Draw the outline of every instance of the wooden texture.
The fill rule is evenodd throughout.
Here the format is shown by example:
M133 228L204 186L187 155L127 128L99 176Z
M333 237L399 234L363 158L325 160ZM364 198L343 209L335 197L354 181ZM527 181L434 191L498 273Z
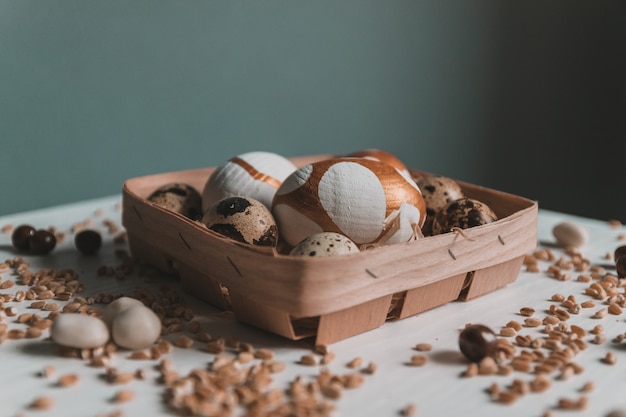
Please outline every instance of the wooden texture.
M386 320L392 295L388 295L345 309L332 313L321 316L315 344L330 344L349 337L382 326Z
M524 257L520 256L506 262L474 271L471 281L467 289L460 298L462 300L470 300L504 286L514 281L522 265Z
M402 301L402 305L397 318L402 319L419 313L457 299L460 293L467 274L463 273L417 288L407 290L404 295Z
M281 254L272 249L256 247L236 242L210 231L203 225L150 203L146 198L157 187L168 182L186 182L201 191L213 168L159 174L129 179L124 183L122 221L127 231L132 255L165 270L178 272L185 286L201 298L221 308L228 307L221 292L225 288L234 296L232 308L239 319L291 338L298 338L307 333L294 330L293 321L305 318L319 319L317 339L332 340L350 335L343 322L345 317L356 320L350 309L358 309L374 300L389 300L385 309L376 304L385 313L375 319L363 317L362 322L353 322L350 327L357 333L378 326L386 320L392 296L403 293L401 318L458 299L466 274L473 272L475 277L463 293L467 300L498 288L515 279L519 271L521 257L535 248L537 243L537 203L525 198L458 181L467 196L481 200L490 206L500 218L496 222L455 233L449 233L400 244L376 247L356 254L326 258L295 257ZM298 166L329 157L328 154L291 159ZM411 170L412 176L418 177L427 173Z

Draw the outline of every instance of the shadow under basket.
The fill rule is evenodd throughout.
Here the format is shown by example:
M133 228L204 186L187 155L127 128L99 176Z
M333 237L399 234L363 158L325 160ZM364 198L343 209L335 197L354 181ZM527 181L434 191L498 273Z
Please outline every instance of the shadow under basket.
M525 255L537 247L537 203L525 198L458 181L467 196L482 201L494 210L499 219L495 222L462 231L427 237L406 243L376 247L354 254L336 257L318 258L287 256L267 248L256 247L233 241L209 230L201 224L149 202L146 198L158 187L169 182L184 182L201 191L215 167L153 175L126 180L123 190L123 224L127 231L130 251L135 258L167 272L178 274L186 291L221 309L232 310L238 320L293 340L311 338L315 344L330 344L381 326L388 320L402 319L456 300L468 301L507 285L517 278ZM331 156L318 155L290 159L299 167ZM429 174L412 170L414 178Z

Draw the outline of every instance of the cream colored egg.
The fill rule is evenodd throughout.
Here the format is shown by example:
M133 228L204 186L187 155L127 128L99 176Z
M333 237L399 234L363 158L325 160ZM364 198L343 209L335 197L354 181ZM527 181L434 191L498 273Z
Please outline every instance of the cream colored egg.
M146 348L152 344L159 338L161 331L161 322L159 318L153 310L143 305L134 305L119 312L113 319L111 326L111 335L114 342L119 346L123 348L134 350Z
M295 256L322 257L336 256L356 253L360 251L358 247L352 240L341 234L333 232L322 232L310 236L306 238L298 244L290 251L290 255Z
M276 193L272 206L272 212L277 222L281 236L288 245L294 246L307 237L320 232L334 232L343 234L358 245L406 242L416 236L416 228L422 227L425 217L425 202L415 182L402 176L393 166L377 161L360 158L333 158L308 165L297 170L286 179Z
M204 212L215 203L227 197L236 196L244 196L253 198L270 207L274 194L286 177L295 171L296 167L292 162L280 155L270 152L257 151L241 154L234 157L217 167L209 177L203 190L202 199L202 208Z
M123 296L116 299L107 305L103 310L101 318L107 325L110 328L113 321L116 316L123 311L131 307L138 305L144 305L142 301L134 298Z
M555 225L552 230L552 233L556 240L557 245L564 247L570 246L577 247L585 246L589 239L589 233L585 227L578 223L570 221L564 221Z
M95 348L105 345L109 339L110 334L106 323L98 317L75 313L63 313L55 318L50 328L50 336L53 341L60 345L76 348L85 349Z

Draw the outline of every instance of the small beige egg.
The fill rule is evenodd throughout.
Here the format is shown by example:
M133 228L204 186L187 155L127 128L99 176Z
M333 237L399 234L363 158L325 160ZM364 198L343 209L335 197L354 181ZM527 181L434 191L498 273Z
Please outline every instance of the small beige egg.
M587 229L583 226L577 223L569 221L564 221L555 225L552 230L552 233L556 240L557 245L564 247L570 246L579 247L584 246L587 242L589 237Z
M134 306L139 305L144 305L141 300L129 297L123 296L114 300L106 306L103 310L101 318L110 328L113 320L118 314L127 309Z
M74 348L87 349L99 347L105 345L109 339L110 333L108 328L104 321L97 317L83 314L73 313L63 313L56 317L50 328L50 336L53 341L60 345Z
M284 179L297 168L290 160L278 154L271 152L254 151L237 155L217 167L208 178L202 193L202 208L204 212L219 201L225 198L233 196L243 196L253 198L270 207L274 195Z
M143 305L134 305L119 312L113 319L111 325L111 335L114 342L120 347L133 350L145 348L151 345L159 338L161 331L161 322L159 318L153 310Z
M463 191L457 182L447 177L435 175L427 175L416 180L416 182L420 189L426 204L426 220L422 230L425 235L430 235L432 232L432 224L436 213L451 202L464 197Z
M196 220L200 219L202 214L201 199L200 193L190 185L183 183L174 182L163 185L156 189L148 198L149 201L157 205L185 216L191 219Z
M464 197L450 203L436 213L432 226L432 234L436 235L449 232L454 228L465 229L478 226L496 221L497 217L493 210L485 204L475 199Z
M290 255L297 256L324 257L342 255L356 253L360 251L358 247L354 242L344 235L333 232L322 232L310 236L306 238L297 245L290 251Z
M275 219L269 209L261 202L252 198L246 197L228 197L216 203L204 214L202 221L208 228L222 235L243 243L260 246L276 246L278 241L278 231Z

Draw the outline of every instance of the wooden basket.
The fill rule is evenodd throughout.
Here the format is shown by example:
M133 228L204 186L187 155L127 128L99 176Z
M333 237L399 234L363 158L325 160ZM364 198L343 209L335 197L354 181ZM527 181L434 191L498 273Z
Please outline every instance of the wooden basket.
M123 187L123 224L127 231L130 249L133 256L164 271L178 274L186 290L217 307L232 310L238 320L292 339L315 337L315 344L329 344L378 327L391 319L401 319L455 300L469 300L502 287L516 279L525 255L537 247L537 203L525 198L458 181L467 196L480 200L492 208L499 218L497 222L464 230L462 234L453 232L405 243L378 247L358 253L336 257L297 257L278 254L270 249L247 245L228 239L185 217L157 206L146 199L157 187L170 182L184 182L201 191L215 167L144 176L127 180ZM290 159L298 167L326 158L331 155L318 155ZM425 173L412 170L413 176L418 177Z

